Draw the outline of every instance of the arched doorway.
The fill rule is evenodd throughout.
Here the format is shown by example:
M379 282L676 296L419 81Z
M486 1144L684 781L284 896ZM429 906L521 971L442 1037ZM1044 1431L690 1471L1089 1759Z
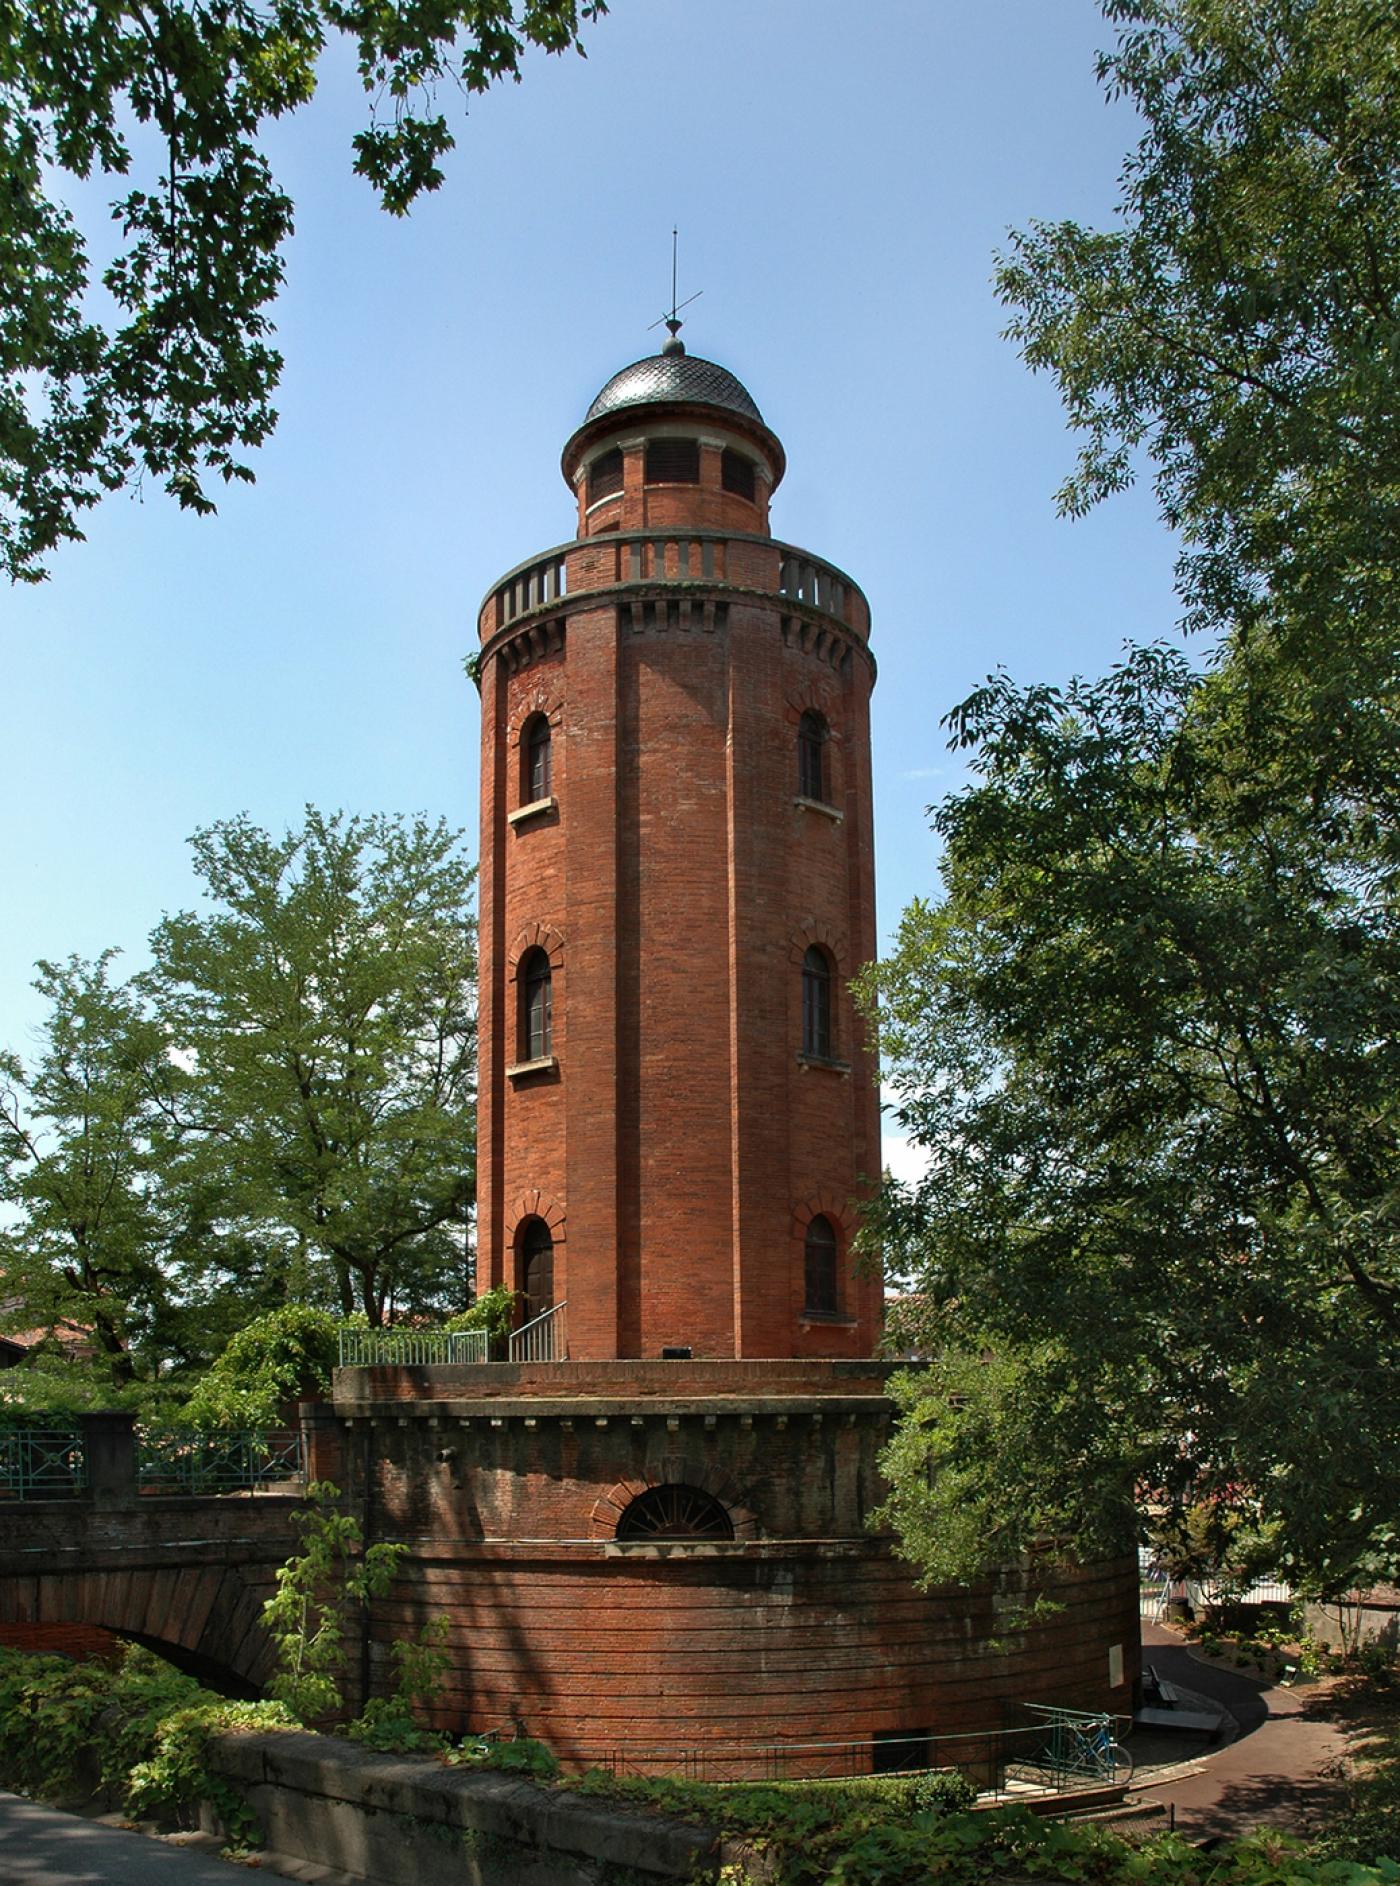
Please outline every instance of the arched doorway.
M528 1322L552 1308L554 1303L554 1273L553 1240L547 1223L539 1216L525 1219L517 1235L517 1287L523 1300L521 1322Z

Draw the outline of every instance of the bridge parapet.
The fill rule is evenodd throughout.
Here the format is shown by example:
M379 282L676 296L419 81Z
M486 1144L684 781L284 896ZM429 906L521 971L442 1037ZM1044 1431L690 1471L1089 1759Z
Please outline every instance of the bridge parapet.
M0 1428L0 1502L84 1499L98 1508L123 1507L149 1496L212 1496L303 1492L308 1476L308 1418L299 1428L279 1430L202 1430L174 1427L138 1426L128 1411L99 1411L82 1414L66 1426Z

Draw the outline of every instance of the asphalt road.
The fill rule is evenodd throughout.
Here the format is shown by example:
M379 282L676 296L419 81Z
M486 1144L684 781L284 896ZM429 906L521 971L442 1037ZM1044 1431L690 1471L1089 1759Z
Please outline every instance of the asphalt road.
M1202 1772L1139 1790L1146 1798L1174 1804L1178 1828L1192 1838L1242 1834L1253 1826L1268 1825L1301 1832L1324 1820L1345 1792L1333 1771L1347 1744L1338 1726L1307 1714L1308 1689L1270 1688L1237 1672L1193 1657L1179 1638L1155 1626L1143 1624L1144 1661L1151 1661L1167 1680L1219 1700L1234 1716L1242 1732L1237 1740L1204 1759Z
M249 1879L246 1869L127 1830L110 1828L0 1791L0 1886L234 1886Z

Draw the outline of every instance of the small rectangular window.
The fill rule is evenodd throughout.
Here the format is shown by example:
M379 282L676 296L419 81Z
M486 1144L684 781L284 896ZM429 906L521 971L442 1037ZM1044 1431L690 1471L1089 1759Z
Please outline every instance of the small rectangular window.
M682 483L699 483L699 445L697 440L664 438L651 441L646 445L645 462L645 480L647 484Z

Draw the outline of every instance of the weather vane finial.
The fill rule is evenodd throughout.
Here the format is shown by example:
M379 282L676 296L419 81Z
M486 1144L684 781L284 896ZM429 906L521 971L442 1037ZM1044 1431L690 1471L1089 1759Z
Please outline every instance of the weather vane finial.
M661 348L662 354L685 354L685 348L678 335L682 324L679 318L680 309L689 305L702 294L702 289L678 304L677 299L677 259L678 229L673 227L671 302L669 314L665 314L657 321L651 324L651 328L664 324L668 331L668 338Z

